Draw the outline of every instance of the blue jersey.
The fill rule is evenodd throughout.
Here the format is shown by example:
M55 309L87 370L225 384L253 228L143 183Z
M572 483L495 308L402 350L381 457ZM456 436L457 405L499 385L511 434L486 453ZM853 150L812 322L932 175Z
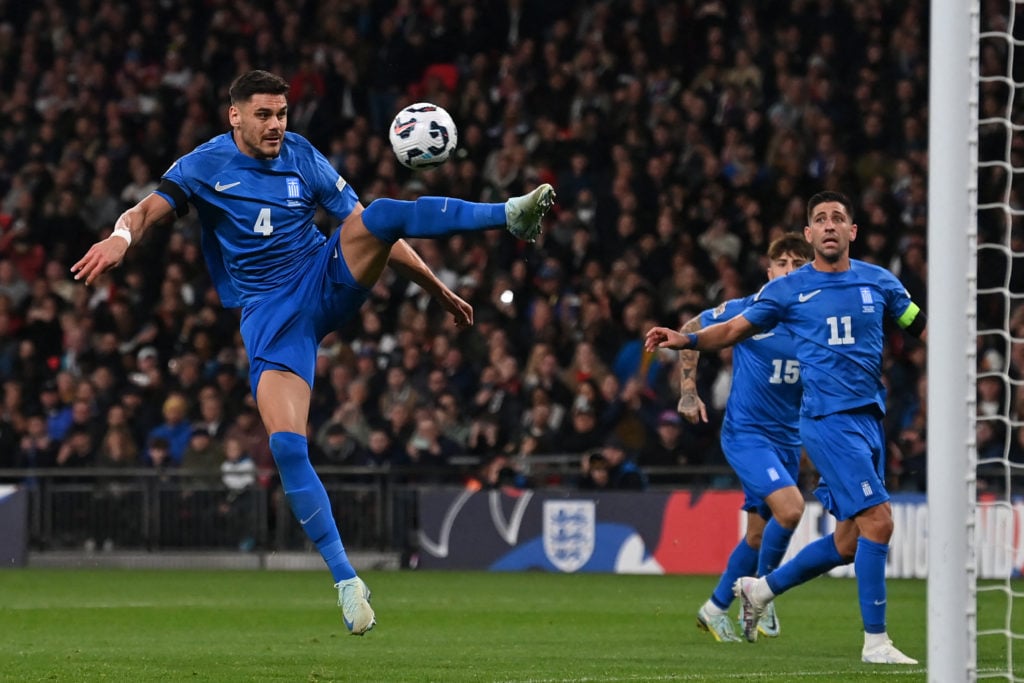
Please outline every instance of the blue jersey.
M786 446L800 446L798 431L801 390L800 365L795 356L794 341L785 326L778 326L774 330L755 335L735 345L733 351L733 377L732 388L727 403L723 429L736 433L749 432L766 435L772 442ZM728 301L715 308L701 313L700 320L703 327L732 318L747 309L755 297L750 296Z
M176 161L164 175L163 180L180 188L185 198L196 207L202 227L202 247L211 277L225 307L236 307L261 298L302 274L308 267L308 260L327 240L313 222L317 205L321 206L340 222L349 215L358 202L356 194L322 154L300 135L288 132L284 138L279 157L267 160L255 159L240 152L230 133L219 135ZM166 192L164 184L156 191L171 203L180 214L184 212L173 192Z
M743 314L748 321L765 332L782 322L795 339L795 351L799 362L804 391L801 410L802 415L812 418L874 405L885 414L885 392L881 381L884 338L883 315L897 320L912 304L909 294L896 277L883 268L852 259L850 270L836 273L817 271L811 263L766 284Z

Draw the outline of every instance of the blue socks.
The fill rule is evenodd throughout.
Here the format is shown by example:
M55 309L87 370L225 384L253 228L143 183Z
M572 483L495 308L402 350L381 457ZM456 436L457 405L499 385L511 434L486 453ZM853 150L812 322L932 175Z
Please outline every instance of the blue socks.
M766 576L766 580L771 591L777 596L789 589L845 563L842 557L836 548L833 534L829 534L807 545L793 558Z
M728 609L734 599L733 585L738 578L745 576L752 576L758 561L758 550L752 547L747 543L746 538L742 538L728 558L727 566L711 596L711 600L715 605L724 610Z
M859 537L854 562L861 611L865 633L877 634L886 632L886 606L887 594L885 578L886 561L889 548L888 544L883 544Z
M768 522L763 533L762 542L758 561L757 576L764 576L772 572L780 563L786 552L795 529L788 529L781 526L773 516Z
M859 537L854 561L859 601L865 633L880 634L886 632L886 606L887 594L885 578L886 564L889 546ZM845 563L836 549L833 536L831 534L809 544L791 560L769 574L766 578L769 587L776 596L795 586ZM765 544L769 540L766 527Z
M326 491L309 460L307 439L301 435L289 432L275 432L269 439L270 447L279 472L282 486L294 515L299 521L310 540L315 544L333 576L335 583L355 577L356 573L348 559L335 523Z
M368 231L381 240L391 244L402 238L437 237L455 234L460 232L484 230L506 225L505 203L478 203L445 197L421 197L413 202L383 198L374 200L363 212L362 219Z

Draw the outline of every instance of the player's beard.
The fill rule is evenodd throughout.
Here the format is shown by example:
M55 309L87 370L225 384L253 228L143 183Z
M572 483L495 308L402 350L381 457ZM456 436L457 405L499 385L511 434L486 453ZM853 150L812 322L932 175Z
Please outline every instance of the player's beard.
M280 153L280 145L283 138L278 138L277 143L273 148L269 148L270 143L265 140L261 130L253 132L242 129L241 132L242 143L246 148L251 156L257 159L265 160L276 158Z
M815 248L816 255L826 262L833 264L839 262L843 257L847 250L841 246L840 240L837 238L835 242L831 242L827 245L823 242Z
M838 262L842 257L842 251L838 250L834 252L827 252L821 249L817 250L817 255L821 257L825 261L833 264Z

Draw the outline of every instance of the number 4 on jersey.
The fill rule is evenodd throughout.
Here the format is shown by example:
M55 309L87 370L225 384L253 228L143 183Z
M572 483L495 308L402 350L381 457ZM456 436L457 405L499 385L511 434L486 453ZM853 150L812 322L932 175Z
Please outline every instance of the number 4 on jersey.
M270 208L262 208L259 213L253 228L253 231L264 236L269 236L273 231L273 226L271 222L271 212Z

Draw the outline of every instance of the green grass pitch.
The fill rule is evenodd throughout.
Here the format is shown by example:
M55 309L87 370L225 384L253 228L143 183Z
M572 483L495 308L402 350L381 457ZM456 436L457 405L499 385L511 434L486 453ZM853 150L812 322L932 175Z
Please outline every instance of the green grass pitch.
M362 574L373 591L379 626L363 638L347 636L334 603L336 596L326 572L27 570L0 570L0 681L309 681L416 682L483 681L557 683L617 681L803 681L926 681L925 667L874 667L858 661L862 638L853 580L821 578L791 591L777 601L783 636L755 643L720 644L695 628L694 614L715 584L715 577L526 574L522 573L375 572ZM889 583L889 632L901 649L924 662L926 651L926 602L924 581L894 580ZM979 644L979 669L993 671L1005 661L1005 638L984 638ZM997 596L983 598L982 627L1000 624L1004 611Z

